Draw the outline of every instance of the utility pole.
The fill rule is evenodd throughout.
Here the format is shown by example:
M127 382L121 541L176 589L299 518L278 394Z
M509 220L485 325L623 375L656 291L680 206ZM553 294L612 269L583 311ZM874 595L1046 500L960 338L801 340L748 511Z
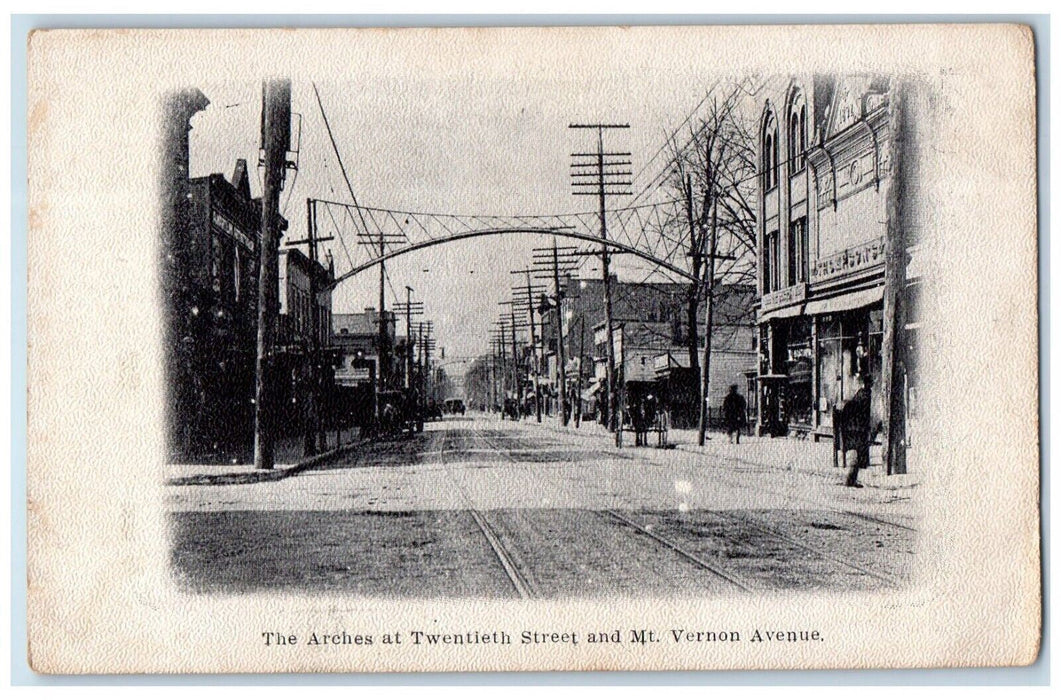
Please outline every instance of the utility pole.
M406 301L395 306L395 313L404 313L406 321L406 349L403 361L404 387L408 389L413 388L413 342L411 332L411 317L424 314L424 302L412 302L411 295L414 289L406 285Z
M540 285L533 285L531 281L531 268L513 271L512 274L526 274L526 286L513 288L514 294L525 293L526 297L525 302L528 314L530 335L531 363L531 370L533 374L533 383L535 395L535 410L537 423L541 423L541 396L539 376L540 365L537 350L537 338L534 315L534 293L544 291L545 287ZM512 308L515 308L515 301Z
M418 426L422 426L426 403L425 390L426 392L426 384L424 376L424 323L420 321L418 331L418 338L419 344L417 382L419 386L418 395L418 413L420 417L418 421Z
M309 366L309 390L306 403L306 419L304 443L304 453L308 456L314 455L318 452L319 404L320 374L318 369L320 350L317 278L317 243L311 202L307 198L307 233L310 263L309 281L311 306L309 323L311 336Z
M883 442L883 461L888 475L907 473L905 442L905 391L901 369L903 349L902 334L905 324L905 310L903 302L906 283L906 228L911 224L905 214L903 203L909 166L915 157L916 149L911 147L906 110L906 87L900 82L889 96L892 170L887 187L886 199L887 227L885 239L885 255L882 352Z
M707 268L705 276L705 332L703 358L701 365L700 410L698 429L698 445L703 446L706 441L706 434L709 410L710 369L712 341L714 284L714 280L717 239L717 213L718 199L716 195L713 199L707 259Z
M389 343L385 313L385 264L381 262L379 280L379 313L378 362L379 366L377 374L377 418L379 409L379 395L386 390L389 371ZM379 232L379 256L385 255L385 244L382 227Z
M378 300L379 304L378 317L377 356L375 418L379 422L381 409L379 395L388 389L391 357L390 337L386 315L386 299L385 295L386 275L385 263L379 262L380 270L378 290ZM382 258L386 253L387 245L405 240L401 233L386 233L382 226L374 233L368 230L366 222L358 207L358 213L364 230L357 232L358 244L365 246L370 250L370 254ZM353 198L353 191L347 179L348 190Z
M517 355L516 334L516 329L515 312L514 307L510 307L510 311L511 321L510 326L512 346L512 351L514 375L514 384L517 394L517 399L521 401L522 397L521 385L522 383L519 373L519 364Z
M585 338L585 316L581 316L580 321L580 337L578 367L578 377L576 391L576 406L578 407L576 413L576 428L581 428L581 418L582 412L581 407L583 383L584 342Z
M488 368L488 380L489 388L487 396L489 406L494 406L496 395L495 388L496 390L496 342L491 341L491 353Z
M531 283L530 270L525 270L527 282L528 314L530 323L531 345L531 356L534 375L535 408L536 412L536 422L541 423L542 416L541 405L540 374L540 365L539 356L537 350L537 341L535 329L533 296Z
M497 355L500 359L500 368L499 373L496 373L496 380L498 388L498 396L499 400L497 404L500 408L503 416L504 400L507 396L507 361L505 349L505 327L503 321L498 323L499 328L494 331L494 339Z
M603 133L605 129L628 129L630 124L569 124L570 129L592 129L597 131L597 153L573 153L572 176L576 195L597 196L599 203L601 241L607 241L606 196L632 195L628 189L632 184L632 171L620 169L632 165L630 152L619 152L605 153L603 145ZM617 397L615 356L613 342L612 300L609 267L609 255L606 243L601 245L601 250L606 339L608 411L609 429L615 433L617 447L621 444L620 426L617 421L618 402ZM621 168L618 170L609 170L605 168Z
M322 238L317 236L317 224L316 201L307 197L307 239L286 241L289 246L307 244L310 263L309 282L310 286L311 312L309 323L310 334L309 355L307 359L309 392L305 398L304 454L308 456L316 454L318 450L325 449L326 437L320 427L320 412L323 375L321 351L322 321L319 311L320 294L327 291L319 289L317 278L319 256L317 247L319 243L332 240L334 236Z
M276 427L274 387L274 353L278 312L278 256L279 240L282 234L279 210L279 200L285 174L287 149L290 143L291 83L286 79L276 79L263 82L262 132L261 139L264 152L264 176L262 204L256 372L256 409L254 459L256 469L268 470L274 467Z
M405 377L405 387L410 389L411 383L412 359L410 342L411 338L411 313L412 307L411 294L413 290L410 286L406 285L406 304L405 308L406 324L406 348Z
M569 406L566 370L566 359L567 351L564 334L563 303L564 292L560 284L561 271L566 276L579 267L576 259L579 255L577 247L571 246L559 247L554 236L552 246L534 249L534 263L541 268L537 278L551 280L553 284L553 300L556 313L557 361L557 370L553 378L559 389L560 409L562 425L567 426L569 421Z
M515 299L507 301L502 301L499 305L509 307L509 320L508 327L510 332L513 374L513 386L517 399L522 407L522 379L520 375L520 365L517 344L516 331L528 328L527 323L517 323L515 314L518 306L522 309L518 300Z
M553 268L554 296L556 304L557 344L558 377L561 419L562 426L567 427L569 417L566 382L566 357L563 326L563 298L560 287L558 252L555 237L553 243Z

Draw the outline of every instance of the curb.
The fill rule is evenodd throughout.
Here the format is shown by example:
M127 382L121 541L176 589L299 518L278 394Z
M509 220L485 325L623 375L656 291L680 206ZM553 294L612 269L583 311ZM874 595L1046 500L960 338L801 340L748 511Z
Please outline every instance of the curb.
M166 485L171 486L212 485L220 486L225 485L244 485L274 481L278 481L298 474L322 462L340 455L347 451L363 446L371 442L371 437L360 440L302 460L288 467L252 471L233 474L204 474L171 478L166 480Z

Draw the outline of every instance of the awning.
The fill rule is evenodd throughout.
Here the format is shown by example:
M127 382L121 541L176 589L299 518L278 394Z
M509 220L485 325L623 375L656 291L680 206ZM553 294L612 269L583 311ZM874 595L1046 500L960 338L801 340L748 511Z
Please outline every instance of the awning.
M816 315L858 309L881 301L883 297L883 286L879 285L875 287L858 291L827 299L809 301L806 305L805 313L809 315Z
M595 395L600 391L604 382L601 380L594 380L587 389L583 391L581 396L582 400L587 401L592 400Z
M803 313L804 305L800 303L778 309L760 313L759 318L760 323L770 320L775 319L796 317Z

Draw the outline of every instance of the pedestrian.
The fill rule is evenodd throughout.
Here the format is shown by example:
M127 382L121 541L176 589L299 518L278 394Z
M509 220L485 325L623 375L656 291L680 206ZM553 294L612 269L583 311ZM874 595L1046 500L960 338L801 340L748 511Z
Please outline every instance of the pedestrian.
M643 429L644 433L642 443L647 446L647 435L649 430L658 429L657 422L658 413L657 404L657 400L653 394L648 394L645 398L642 404L642 415Z
M859 391L843 406L841 413L841 438L846 466L848 451L855 451L856 457L849 469L845 484L847 487L859 488L863 487L858 482L859 470L869 467L869 451L874 432L871 428L871 414L872 398L871 394L872 380L871 375L863 374L861 378Z
M738 386L735 384L730 386L729 391L723 402L722 409L724 427L727 433L730 443L739 444L741 432L746 426L747 405L745 400L738 392Z

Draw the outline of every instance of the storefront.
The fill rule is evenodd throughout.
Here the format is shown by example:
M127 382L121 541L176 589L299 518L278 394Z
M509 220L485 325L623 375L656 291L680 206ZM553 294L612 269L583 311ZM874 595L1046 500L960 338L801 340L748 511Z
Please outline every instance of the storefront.
M832 414L837 406L850 399L859 389L861 376L871 376L875 394L881 386L881 353L883 333L883 307L879 302L871 306L816 316L814 320L817 330L816 369L820 384L816 396L817 412L816 433L832 435Z
M760 433L774 435L812 435L816 437L831 435L833 410L858 392L862 375L871 377L876 393L881 385L883 325L882 287L878 285L823 298L813 298L778 310L765 318L760 330L764 354L761 361L758 392L761 405Z

